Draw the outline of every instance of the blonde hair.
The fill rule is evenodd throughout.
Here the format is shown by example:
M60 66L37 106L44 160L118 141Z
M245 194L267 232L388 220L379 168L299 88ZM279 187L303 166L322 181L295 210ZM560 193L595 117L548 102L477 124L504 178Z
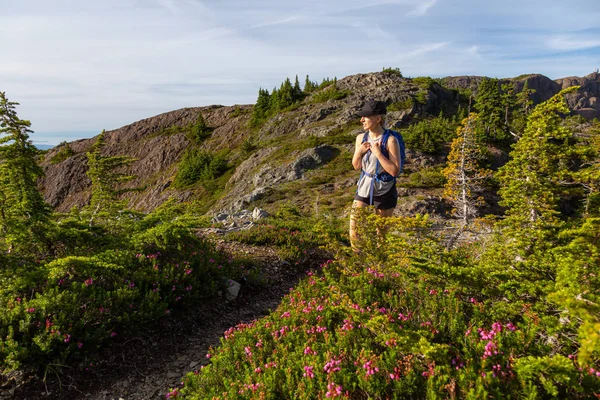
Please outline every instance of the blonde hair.
M381 117L381 126L384 130L388 128L387 123L386 116L387 115L383 114L378 115Z

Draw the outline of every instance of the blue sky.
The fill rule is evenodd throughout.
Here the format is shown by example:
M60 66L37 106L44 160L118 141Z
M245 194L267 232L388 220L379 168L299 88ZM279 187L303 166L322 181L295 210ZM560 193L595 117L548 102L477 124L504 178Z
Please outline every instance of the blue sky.
M188 106L247 104L255 102L259 87L270 89L278 85L287 77L299 76L302 82L307 73L314 80L382 70L383 66L400 68L405 76L430 76L479 75L509 77L527 73L541 73L551 78L586 75L600 66L600 8L597 0L579 0L575 2L543 0L423 0L384 0L367 2L355 0L218 0L105 0L98 2L71 0L0 0L0 90L5 91L9 100L21 103L17 110L21 118L32 120L34 142L51 144L95 135L103 129L112 129L164 112Z

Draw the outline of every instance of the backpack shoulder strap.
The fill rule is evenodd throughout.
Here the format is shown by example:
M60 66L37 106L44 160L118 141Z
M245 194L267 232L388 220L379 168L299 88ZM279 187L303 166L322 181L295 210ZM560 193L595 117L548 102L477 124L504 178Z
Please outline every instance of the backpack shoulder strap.
M392 132L398 143L400 151L400 171L402 171L406 159L405 144L402 136L399 132L395 131L392 131Z
M366 131L363 135L362 143L364 143L368 141L369 137L369 131Z
M381 149L383 154L387 157L389 157L389 153L387 147L387 143L389 138L392 133L392 131L388 129L386 129L383 134L381 141Z

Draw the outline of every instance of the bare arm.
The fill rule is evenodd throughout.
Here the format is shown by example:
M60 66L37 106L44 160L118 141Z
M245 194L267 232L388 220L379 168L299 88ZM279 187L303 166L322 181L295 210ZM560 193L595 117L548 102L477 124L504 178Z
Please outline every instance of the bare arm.
M355 170L360 170L362 167L362 158L365 153L369 150L371 146L368 142L363 143L364 134L360 134L356 136L355 146L355 150L352 161L352 164Z

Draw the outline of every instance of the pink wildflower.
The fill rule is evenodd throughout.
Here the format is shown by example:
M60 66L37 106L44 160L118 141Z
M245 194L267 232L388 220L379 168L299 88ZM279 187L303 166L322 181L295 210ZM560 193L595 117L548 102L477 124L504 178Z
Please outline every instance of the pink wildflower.
M373 361L370 360L363 364L363 369L367 370L366 371L366 376L374 375L377 372L379 372L379 368L373 365Z
M342 362L341 359L332 358L332 359L328 361L325 365L323 369L327 374L330 374L341 370L340 366Z
M343 392L342 391L343 389L341 385L338 385L332 382L330 383L329 383L327 387L328 391L326 393L326 397L329 398L333 398L341 396Z
M305 372L303 373L303 377L307 377L310 379L314 378L313 366L304 366L304 368L303 368Z
M249 346L246 346L244 350L247 357L250 359L252 358L252 352Z

